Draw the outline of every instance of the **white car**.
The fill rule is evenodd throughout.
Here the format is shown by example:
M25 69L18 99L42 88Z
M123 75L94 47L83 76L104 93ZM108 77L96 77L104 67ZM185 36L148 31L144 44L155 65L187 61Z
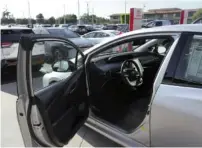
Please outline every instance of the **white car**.
M86 38L96 43L99 43L107 39L112 38L120 34L122 34L122 32L115 30L101 30L97 31L94 31L87 33L81 36L84 38Z
M23 37L20 41L17 72L17 84L18 98L16 102L16 114L25 147L63 147L69 143L82 126L86 126L98 133L125 147L202 147L202 141L202 80L202 25L191 24L187 25L173 25L129 32L119 36L109 41L101 43L83 52L74 44L70 40L56 36L36 36L38 35ZM59 71L67 71L74 68L71 75L66 79L44 88L40 88L38 81L32 73L32 67L31 62L25 62L31 59L30 55L34 44L43 41L59 42L66 45L66 49L74 49L76 54L68 56L51 66ZM118 45L131 43L135 50L120 53L111 49ZM83 140L90 140L87 137L82 135L81 141L77 141L81 146ZM92 146L94 141L89 141ZM150 42L152 46L147 46Z
M15 27L17 26L11 27L5 26L1 26L1 65L1 69L4 69L11 66L16 66L17 63L17 59L19 42L21 35L28 34L34 34L34 33L31 28L25 27L19 27L21 26ZM38 71L41 67L44 62L44 45L42 42L34 45L33 53L32 56L33 60L34 70Z

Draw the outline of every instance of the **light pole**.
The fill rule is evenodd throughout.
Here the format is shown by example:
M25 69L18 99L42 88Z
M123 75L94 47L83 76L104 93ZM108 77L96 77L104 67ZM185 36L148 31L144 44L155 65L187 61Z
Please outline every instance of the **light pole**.
M89 19L90 21L89 16L89 1L86 1L87 7L87 18L86 23L89 23Z
M125 1L125 24L127 24L126 21L126 15L127 17L126 10L126 0Z
M144 18L144 11L146 6L145 5L144 3L143 5L143 10L142 15L143 13L143 20Z
M80 4L79 0L78 1L78 19L80 25Z
M65 3L64 6L64 24L66 24L65 11Z
M31 18L30 9L30 5L29 0L27 0L28 4L28 23L31 27L32 25Z
M94 24L94 16L93 18L94 12L94 8L92 8L92 24Z

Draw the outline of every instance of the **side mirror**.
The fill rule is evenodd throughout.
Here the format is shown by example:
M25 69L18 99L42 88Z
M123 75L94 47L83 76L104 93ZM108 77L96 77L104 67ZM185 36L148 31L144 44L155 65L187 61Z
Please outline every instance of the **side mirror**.
M164 54L166 52L166 48L163 46L159 46L157 50L158 53L160 54Z
M68 61L60 60L62 61L58 61L52 64L52 67L53 71L60 72L67 72L69 69L69 65Z

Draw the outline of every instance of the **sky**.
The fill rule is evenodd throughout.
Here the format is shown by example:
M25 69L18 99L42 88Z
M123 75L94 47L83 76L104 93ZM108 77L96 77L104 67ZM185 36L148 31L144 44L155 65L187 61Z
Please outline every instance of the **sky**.
M1 14L6 7L13 15L16 18L20 18L27 17L29 16L28 9L28 1L29 1L30 5L30 9L31 17L35 18L37 14L42 13L46 19L52 16L57 17L62 16L64 13L69 14L76 14L78 17L78 1L79 1L80 5L80 15L81 15L87 12L87 4L88 2L89 9L89 13L92 14L92 13L98 16L103 17L109 17L110 14L119 13L125 13L125 1L126 1L126 10L128 14L131 7L132 8L144 8L144 11L147 11L149 9L167 8L171 8L175 7L183 9L187 9L202 8L202 0L5 0L0 0L0 8Z

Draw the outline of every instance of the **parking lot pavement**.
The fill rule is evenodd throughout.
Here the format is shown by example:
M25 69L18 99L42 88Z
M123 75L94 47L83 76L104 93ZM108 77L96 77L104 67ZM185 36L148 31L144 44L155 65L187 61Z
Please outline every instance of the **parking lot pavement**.
M12 147L16 146L19 147L23 147L24 145L22 139L22 138L18 124L16 114L16 102L17 96L16 81L16 77L15 73L11 76L7 75L7 77L2 77L1 86L1 130L2 128L1 135L1 146L4 147ZM78 146L87 147L118 147L119 145L106 138L90 129L88 127L84 126L78 132L69 143L66 147L80 147ZM35 89L42 87L42 78L40 73L36 74L35 73L35 77L33 80Z

